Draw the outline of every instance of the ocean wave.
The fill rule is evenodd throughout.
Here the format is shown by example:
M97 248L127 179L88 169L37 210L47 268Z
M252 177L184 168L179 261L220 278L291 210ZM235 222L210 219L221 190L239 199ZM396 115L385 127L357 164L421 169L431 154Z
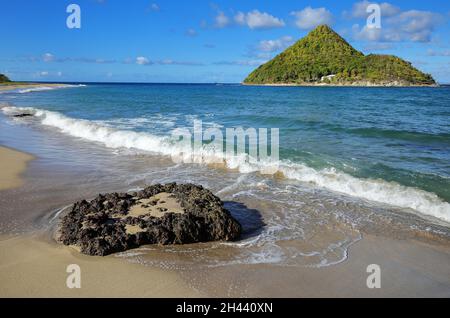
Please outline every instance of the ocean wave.
M71 84L60 84L62 85L52 86L39 86L23 89L19 89L17 92L21 94L33 92L45 91L50 90L60 89L65 88L82 87L86 87L86 85L82 84L73 85Z
M377 138L384 138L401 140L426 143L434 142L450 144L450 134L446 133L432 133L416 131L400 130L385 129L375 128L357 128L353 129L340 129L346 132L364 137Z
M317 170L300 163L284 160L278 163L267 161L248 161L246 155L240 155L224 161L225 168L238 170L242 173L261 172L265 171L276 164L277 173L287 178L314 185L335 192L367 200L413 210L445 221L450 223L450 204L442 200L435 194L416 188L404 186L395 182L390 182L380 179L372 179L358 178L332 168ZM41 109L13 107L8 106L2 108L3 112L8 115L24 112L33 113L39 120L41 124L59 129L63 133L86 140L98 142L109 148L130 148L174 157L181 156L192 156L192 150L175 142L172 138L153 135L149 133L119 130L88 120L71 118L59 113ZM203 149L200 153L196 153L198 157L202 157L197 162L205 162L204 159L216 157L215 153L207 149Z
M128 118L115 118L106 120L102 120L96 121L98 124L119 129L130 130L142 127L143 128L155 128L153 129L161 128L168 129L174 127L176 123L177 118L174 116L164 116L161 114L153 114L148 117Z

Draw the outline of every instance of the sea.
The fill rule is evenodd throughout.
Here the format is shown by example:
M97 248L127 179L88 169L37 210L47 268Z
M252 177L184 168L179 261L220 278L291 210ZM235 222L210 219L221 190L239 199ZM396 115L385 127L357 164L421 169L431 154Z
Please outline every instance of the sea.
M0 197L5 213L0 219L0 233L28 231L36 228L51 227L75 200L94 197L98 193L113 191L132 191L153 183L186 182L200 184L210 189L225 202L225 207L244 225L243 238L236 242L220 242L168 247L145 247L116 255L139 263L170 268L185 268L191 266L217 267L236 264L272 264L278 266L329 266L346 260L349 247L359 241L365 233L403 238L450 239L450 87L387 88L375 87L281 87L246 86L238 84L188 84L72 83L62 88L46 86L22 89L0 94L0 143L35 155L34 171L26 176L28 189L9 191L9 197ZM219 165L197 160L175 160L177 154L192 155L187 148L181 148L172 135L175 130L193 131L200 121L204 130L211 128L224 133L229 128L278 130L278 158L275 172L267 174L266 168L275 164L262 158L251 163L245 153ZM24 112L33 116L18 118L13 116Z

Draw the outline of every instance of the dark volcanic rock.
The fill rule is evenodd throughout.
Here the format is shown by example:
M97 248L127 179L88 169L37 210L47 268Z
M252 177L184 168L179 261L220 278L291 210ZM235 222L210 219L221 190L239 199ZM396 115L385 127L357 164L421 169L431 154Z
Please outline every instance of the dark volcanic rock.
M13 117L18 118L28 117L32 117L34 115L30 113L23 113L19 114L13 115Z
M223 206L222 201L208 190L196 185L170 183L172 184L150 186L141 191L130 194L124 193L101 194L89 202L84 200L74 204L71 211L63 218L60 227L60 240L66 245L74 245L80 247L82 253L90 255L98 255L102 256L148 244L182 244L222 240L229 241L237 239L241 232L241 226ZM156 205L166 203L165 201L151 198L161 194L167 194L180 205L184 212L173 212L166 207L156 207ZM154 209L161 213L158 217L150 213L141 213L137 215L129 212L136 207ZM147 204L143 204L142 200L150 200Z

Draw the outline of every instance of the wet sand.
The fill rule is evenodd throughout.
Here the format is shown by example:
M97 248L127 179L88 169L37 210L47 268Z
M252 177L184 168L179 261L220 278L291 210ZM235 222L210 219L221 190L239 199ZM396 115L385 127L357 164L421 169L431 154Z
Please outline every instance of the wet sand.
M82 255L73 249L50 242L35 236L23 236L11 238L0 238L0 297L198 297L205 296L187 285L178 274L170 271L145 267L138 264L132 264L112 256L106 257L94 257ZM81 272L81 289L69 289L65 283L69 274L66 270L69 264L76 264L80 266Z
M18 236L0 235L0 297L200 297L204 295L186 285L177 273L165 270L145 267L137 264L132 264L113 256L101 258L82 255L75 250L58 244L46 237L48 233L38 235L26 234ZM0 146L0 190L9 190L20 187L24 182L20 175L27 169L27 163L35 157L28 154L8 148ZM82 289L69 289L66 285L67 276L66 269L69 264L76 264L81 267L82 275Z
M11 238L0 238L0 297L401 297L450 297L450 266L450 248L445 246L431 245L413 241L403 241L369 235L350 248L348 260L339 264L320 268L302 267L290 267L270 265L244 265L197 269L189 271L177 271L135 264L113 256L103 257L93 257L80 254L75 250L49 241L42 237L26 236ZM78 264L81 269L81 289L69 289L66 285L67 276L66 269L69 264ZM378 264L381 270L381 289L369 289L366 284L368 275L366 267L371 264Z
M65 87L66 85L67 84L47 83L20 83L12 82L10 83L6 83L0 84L0 92L2 92L19 89L25 89L41 87Z
M450 297L450 247L442 245L427 244L415 241L398 240L380 236L366 235L349 249L348 260L338 264L324 267L298 267L267 265L255 265L213 269L204 275L211 278L207 284L193 278L203 291L214 296L237 297L333 297L341 298L346 297L367 298L387 297L391 298L402 297ZM380 266L380 276L381 288L368 289L366 282L369 275L366 268L373 263ZM229 287L228 291L222 290L216 286L225 286L225 282Z
M25 170L28 162L32 160L34 156L11 149L0 146L0 190L11 189L16 188L21 186L23 182L21 175Z

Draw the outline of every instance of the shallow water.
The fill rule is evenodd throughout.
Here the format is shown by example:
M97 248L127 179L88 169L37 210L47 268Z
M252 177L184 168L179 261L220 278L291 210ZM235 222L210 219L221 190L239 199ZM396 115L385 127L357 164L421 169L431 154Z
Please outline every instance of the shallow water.
M201 85L106 85L102 84L39 92L1 94L0 101L5 106L0 117L0 143L30 152L38 157L26 175L27 183L25 187L0 193L2 212L0 230L4 233L22 232L55 225L55 215L64 207L79 199L93 197L97 192L126 191L159 182L194 182L209 188L226 202L226 206L244 226L244 238L238 242L197 244L190 246L160 247L146 247L117 255L140 263L178 269L201 266L214 267L233 264L271 264L285 266L328 266L346 260L348 247L358 241L365 232L402 238L418 237L449 240L450 195L450 139L448 123L450 89L413 88L409 89L359 88L283 88ZM202 119L205 126L230 127L234 126L280 128L281 166L284 177L264 175L242 162L230 169L217 169L197 164L175 164L170 157L172 149L166 138L174 127L192 127L193 119ZM34 112L35 118L13 119L9 115L26 110Z

